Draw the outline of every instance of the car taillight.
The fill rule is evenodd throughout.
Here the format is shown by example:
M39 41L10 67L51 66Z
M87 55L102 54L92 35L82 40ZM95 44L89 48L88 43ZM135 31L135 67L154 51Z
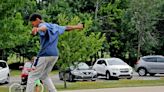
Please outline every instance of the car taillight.
M138 61L134 64L138 64L139 63L139 59Z

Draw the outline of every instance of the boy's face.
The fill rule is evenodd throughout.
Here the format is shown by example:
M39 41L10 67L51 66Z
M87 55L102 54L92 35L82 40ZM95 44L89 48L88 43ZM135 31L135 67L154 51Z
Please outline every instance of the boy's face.
M37 17L35 21L31 21L32 26L34 27L38 27L39 23L40 23L40 19L38 18Z

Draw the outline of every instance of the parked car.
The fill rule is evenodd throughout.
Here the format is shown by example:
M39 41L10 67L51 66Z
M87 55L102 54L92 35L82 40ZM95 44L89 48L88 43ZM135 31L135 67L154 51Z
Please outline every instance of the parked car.
M7 63L5 62L7 61L1 60L0 61L0 83L9 83L10 81L10 71Z
M97 60L93 66L93 69L95 69L100 77L100 75L102 76L106 76L106 79L109 79L107 80L115 78L116 79L124 78L131 79L132 77L133 72L132 67L131 67L126 63L122 60L118 58L101 58Z
M69 67L66 71L61 71L59 72L59 76L60 80L63 80L64 78L64 72L67 74L65 74L66 76L66 80L70 81L71 82L78 80L89 80L96 81L97 77L97 72L91 68L85 63L81 62L81 63L76 64Z
M135 70L137 71L140 76L146 76L149 72L150 76L154 76L155 74L159 74L164 73L164 56L156 55L149 55L151 56L146 56L140 57L139 61L137 62L135 66Z

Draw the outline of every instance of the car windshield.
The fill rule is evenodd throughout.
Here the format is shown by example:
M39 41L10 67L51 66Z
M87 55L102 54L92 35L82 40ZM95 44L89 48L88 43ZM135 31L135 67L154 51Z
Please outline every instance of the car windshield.
M77 67L79 67L77 68L81 70L85 70L89 69L89 67L86 63L79 63Z
M91 68L85 63L78 63L80 64L76 63L75 65L70 66L71 71L72 70L76 68L80 70L86 70Z
M108 64L111 65L127 65L125 62L120 59L110 59L109 61L108 59Z
M1 62L0 63L0 67L2 68L6 68L7 67L6 64L7 63Z

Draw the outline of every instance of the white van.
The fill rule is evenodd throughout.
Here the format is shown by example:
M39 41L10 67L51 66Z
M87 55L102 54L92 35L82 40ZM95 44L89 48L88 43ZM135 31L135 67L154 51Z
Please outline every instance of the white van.
M10 79L10 71L7 63L5 62L7 61L1 60L0 61L0 83L9 83Z

